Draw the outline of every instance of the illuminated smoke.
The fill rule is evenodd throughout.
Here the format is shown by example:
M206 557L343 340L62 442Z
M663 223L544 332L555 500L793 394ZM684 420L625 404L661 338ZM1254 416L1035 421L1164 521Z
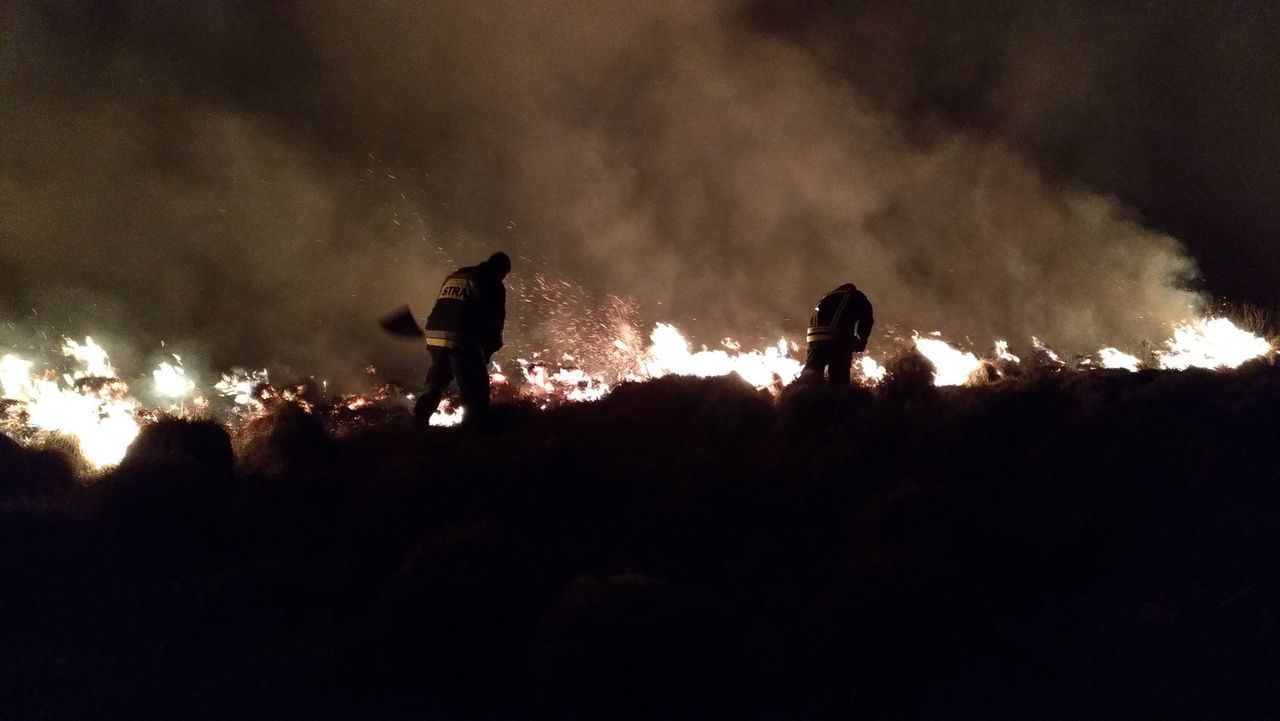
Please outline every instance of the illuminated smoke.
M7 3L1 31L0 137L15 139L0 171L0 319L27 330L100 330L150 349L162 338L198 350L214 369L247 362L289 375L343 373L371 362L406 369L418 360L380 336L373 319L404 302L422 308L446 272L503 247L515 257L515 277L543 272L576 278L594 294L631 298L702 342L730 335L755 342L800 332L815 299L843 281L854 281L904 326L940 328L948 337L1024 338L1035 332L1062 351L1089 352L1104 338L1160 337L1169 323L1196 312L1195 268L1176 240L1143 227L1110 197L1048 179L1015 146L998 137L940 128L920 137L907 134L898 118L839 79L811 50L753 30L738 3L317 2L241 4L218 13L132 2L116 3L120 32L89 33L79 4ZM510 330L511 342L543 347L538 317Z

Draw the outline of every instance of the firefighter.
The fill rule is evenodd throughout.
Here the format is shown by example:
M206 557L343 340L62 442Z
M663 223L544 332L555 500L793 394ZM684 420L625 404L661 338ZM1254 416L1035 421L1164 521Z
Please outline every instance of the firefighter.
M850 283L846 283L825 295L819 302L811 318L807 334L807 354L802 376L806 380L820 382L825 373L830 386L843 386L849 383L853 353L865 351L873 322L872 306L866 296Z
M424 336L433 362L426 378L426 387L415 406L415 422L426 426L451 381L456 381L467 420L479 419L489 406L489 367L490 357L503 346L502 333L505 320L505 287L502 282L511 269L510 257L499 251L478 265L460 268L445 279L426 323Z

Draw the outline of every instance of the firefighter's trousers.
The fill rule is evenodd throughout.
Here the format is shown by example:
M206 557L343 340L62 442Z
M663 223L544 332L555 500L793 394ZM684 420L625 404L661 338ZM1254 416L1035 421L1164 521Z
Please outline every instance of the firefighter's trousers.
M853 348L852 342L834 341L815 341L808 344L806 361L801 378L809 382L821 382L825 374L828 383L833 386L842 386L850 383Z
M464 420L478 419L488 408L490 391L487 364L484 354L477 350L429 347L432 363L426 378L426 387L415 405L415 422L424 426L436 410L450 383L456 381L465 413Z

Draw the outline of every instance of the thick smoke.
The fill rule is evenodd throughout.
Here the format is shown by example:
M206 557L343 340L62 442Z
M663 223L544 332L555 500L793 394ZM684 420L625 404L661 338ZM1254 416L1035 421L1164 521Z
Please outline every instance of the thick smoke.
M1276 303L1275 279L1280 269L1280 215L1275 212L1275 189L1280 183L1280 4L1266 0L1239 0L1230 3L1049 0L997 0L981 3L943 3L930 0L866 0L838 4L805 0L762 0L751 7L754 26L809 48L820 61L891 113L918 139L944 136L955 127L1009 142L1052 177L1080 181L1141 211L1143 222L1184 239L1203 271L1207 288L1219 295L1269 306Z
M377 335L375 317L405 300L424 312L443 273L501 247L517 257L517 273L561 274L597 292L633 297L649 320L672 320L711 342L727 334L750 339L801 334L813 301L825 290L849 279L869 293L882 324L968 336L981 346L1000 335L1078 349L1164 336L1166 323L1188 316L1199 297L1186 289L1196 270L1177 241L1141 226L1126 209L1103 195L1046 176L1010 140L940 126L923 139L879 99L868 97L806 44L760 29L739 5L686 3L308 2L154 4L138 2L6 5L0 12L0 273L0 307L13 327L110 333L149 349L162 339L197 352L214 364L270 363L299 371L335 372L374 360L405 364L418 358ZM513 342L542 335L536 313L514 313Z

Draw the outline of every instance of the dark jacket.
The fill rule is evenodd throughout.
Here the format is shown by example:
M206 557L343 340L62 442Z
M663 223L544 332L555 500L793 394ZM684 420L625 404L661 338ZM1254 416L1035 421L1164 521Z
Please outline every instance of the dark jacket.
M871 304L865 295L852 284L844 284L824 296L819 302L811 319L807 334L807 342L849 342L856 353L865 350L874 322Z
M429 346L467 350L479 350L488 356L503 347L502 333L505 320L505 289L501 274L488 264L482 264L461 268L448 276L441 287L434 306L427 320L424 335Z

